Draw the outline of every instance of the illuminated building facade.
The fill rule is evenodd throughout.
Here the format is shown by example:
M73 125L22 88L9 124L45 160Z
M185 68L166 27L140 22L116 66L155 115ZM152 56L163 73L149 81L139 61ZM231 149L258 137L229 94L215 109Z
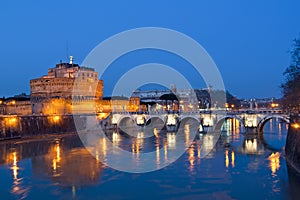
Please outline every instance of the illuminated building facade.
M96 106L97 111L102 112L108 113L111 112L125 112L123 111L130 112L134 112L146 110L144 105L140 105L140 98L136 97L130 97L129 99L127 98L111 97L113 98L104 98L97 103Z
M39 78L30 80L30 86L31 92L30 97L32 114L70 114L74 113L77 114L105 112L123 112L121 111L134 112L140 110L140 98L134 97L123 99L113 98L107 99L103 99L103 81L98 79L98 73L92 68L80 66L78 64L74 64L71 56L70 63L60 63L56 65L56 67L48 69L48 74Z
M31 100L32 114L70 114L76 111L80 113L91 112L88 108L95 107L95 102L101 100L103 95L103 81L98 79L98 73L92 68L85 67L74 64L71 57L70 63L60 63L56 65L56 67L48 69L48 74L39 78L30 80Z
M30 115L32 111L31 110L30 96L25 94L21 94L13 97L5 98L0 99L0 114L5 115Z

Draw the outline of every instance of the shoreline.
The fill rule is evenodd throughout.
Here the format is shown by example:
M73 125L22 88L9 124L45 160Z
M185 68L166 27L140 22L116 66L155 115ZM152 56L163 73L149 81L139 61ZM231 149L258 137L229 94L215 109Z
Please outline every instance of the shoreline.
M46 134L36 135L32 135L16 138L14 138L0 139L0 144L9 143L19 144L29 142L44 141L56 139L60 139L65 137L78 136L77 132L70 132L66 133L54 133Z

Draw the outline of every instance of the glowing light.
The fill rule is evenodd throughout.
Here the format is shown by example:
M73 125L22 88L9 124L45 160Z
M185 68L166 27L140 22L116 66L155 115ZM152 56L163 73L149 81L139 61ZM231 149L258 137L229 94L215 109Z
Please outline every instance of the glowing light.
M11 116L13 117L9 117L5 118L6 124L7 126L11 127L15 127L17 124L17 120L18 122L17 117Z
M60 121L60 116L54 116L53 119L54 123L56 123Z
M137 135L138 140L139 139L144 138L144 132L138 132Z
M277 103L271 103L271 107L274 108L279 106L279 104Z
M56 171L57 167L56 159L53 159L52 164L53 170Z
M167 135L167 139L168 147L171 149L175 149L176 143L176 134L174 133L168 133Z
M14 180L18 179L17 178L18 173L18 169L19 169L17 165L17 153L15 152L12 153L13 166L11 168L13 172Z
M160 137L159 136L157 128L154 128L153 132L156 138Z
M205 135L203 138L202 148L204 152L211 151L209 150L213 149L214 145L214 136L210 135Z
M274 153L272 153L268 158L268 159L270 162L269 166L272 172L272 174L276 174L275 173L280 167L280 153L278 152Z
M145 121L145 120L144 116L137 116L137 117L136 121L137 125L144 125Z
M57 162L60 162L61 161L60 152L60 147L58 143L56 146L56 156Z
M156 162L158 166L160 163L160 149L158 144L156 147Z
M99 153L96 149L95 156L96 160L99 161Z
M188 152L189 154L190 169L192 171L194 167L195 158L194 153L194 147L195 146L191 145Z
M167 157L167 143L165 141L164 146L164 155L166 162L168 160Z
M225 153L225 165L227 169L229 165L229 163L228 150L226 150Z
M56 169L57 171L58 165L58 164L61 160L60 146L58 142L54 148L55 156L52 161L52 167L55 173Z
M198 143L197 154L197 155L200 160L201 155L201 151L200 146Z
M200 133L204 131L202 125L200 124L198 128L198 130Z
M254 115L248 115L246 118L246 119L245 123L246 127L257 127L258 122L257 121L257 117Z
M203 126L213 126L213 121L211 117L209 117L205 116L203 120Z
M245 142L245 146L246 152L251 153L253 153L257 151L257 140L255 139L254 138L252 143L252 140L246 140Z
M74 198L76 195L76 188L73 184L72 189L72 197Z
M119 141L119 136L117 132L113 132L112 137L113 144L116 144L116 146Z
M292 127L296 129L300 128L300 125L297 123L295 123L291 125Z
M177 124L177 120L175 115L168 115L166 124L169 125L176 125Z
M234 151L232 151L231 156L231 163L232 167L235 167L235 155Z
M139 155L140 151L140 144L137 139L136 144L136 154Z
M185 140L186 144L184 145L189 146L189 142L190 130L189 124L185 124L184 128Z
M104 119L108 117L109 113L98 113L97 116L98 119L100 120Z

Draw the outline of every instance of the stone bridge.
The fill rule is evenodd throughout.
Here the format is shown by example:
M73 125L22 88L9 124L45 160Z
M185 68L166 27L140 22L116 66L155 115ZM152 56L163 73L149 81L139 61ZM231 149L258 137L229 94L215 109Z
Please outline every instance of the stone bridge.
M290 123L289 115L281 110L267 109L262 109L258 110L238 110L234 111L230 110L202 110L198 112L180 113L181 112L173 113L168 112L160 113L151 113L147 112L141 113L131 113L127 112L117 113L112 113L110 116L110 123L118 127L133 126L153 126L158 125L160 128L165 127L169 130L174 130L178 127L180 123L186 120L191 120L199 126L199 131L204 131L209 129L215 131L220 131L225 121L229 119L235 119L239 121L241 126L245 129L246 132L253 132L258 133L263 131L264 126L270 119L275 118L280 119L286 122L286 123Z

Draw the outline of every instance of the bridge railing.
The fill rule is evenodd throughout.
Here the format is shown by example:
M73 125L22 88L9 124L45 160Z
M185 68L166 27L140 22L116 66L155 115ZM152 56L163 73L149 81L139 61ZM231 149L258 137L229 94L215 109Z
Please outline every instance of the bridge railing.
M224 112L228 115L250 114L290 114L281 109L261 108L258 109L251 109L253 110L247 109L233 109L235 110L229 109L203 109L196 111L190 111L186 112L180 111L147 111L129 112L125 111L121 112L110 112L113 114L118 114L137 115L143 115L141 114L150 115L163 115L170 114L189 115L209 114L218 114L218 112L224 114Z

